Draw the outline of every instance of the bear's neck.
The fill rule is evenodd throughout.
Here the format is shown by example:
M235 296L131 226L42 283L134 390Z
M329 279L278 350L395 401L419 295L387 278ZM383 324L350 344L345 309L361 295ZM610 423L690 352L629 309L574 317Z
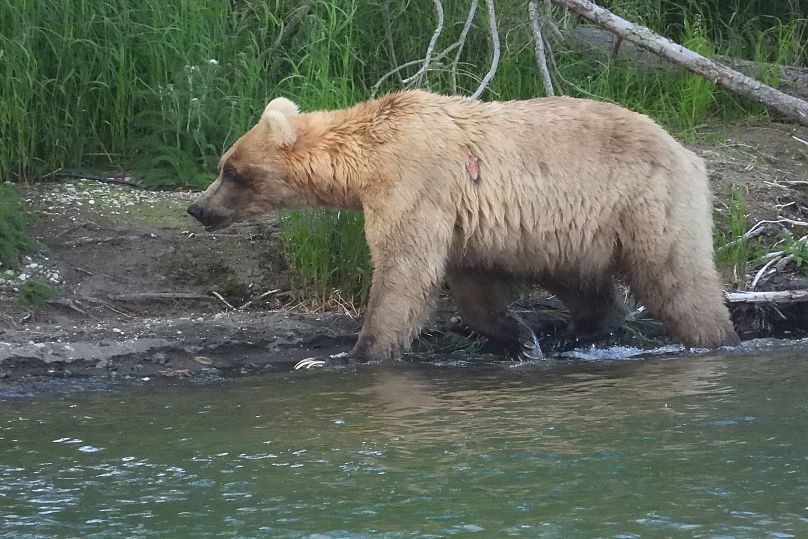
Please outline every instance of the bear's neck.
M380 146L391 141L393 137L393 125L388 111L391 95L378 100L364 103L348 109L312 112L300 116L300 145L295 152L301 159L298 179L313 196L313 205L352 210L362 210L367 202L385 183L385 176L376 164Z

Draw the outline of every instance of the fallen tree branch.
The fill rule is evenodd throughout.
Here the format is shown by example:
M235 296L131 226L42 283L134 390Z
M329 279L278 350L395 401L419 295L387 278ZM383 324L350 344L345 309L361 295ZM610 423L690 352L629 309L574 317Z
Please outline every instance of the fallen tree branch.
M790 290L762 292L725 292L725 297L729 303L792 303L808 301L808 290Z
M222 295L215 291L211 291L211 294L227 306L230 310L235 310L235 307L231 304L225 300L225 299Z
M84 237L64 242L62 245L66 247L74 247L82 245L114 242L135 241L145 238L157 239L156 235L149 233L142 233L140 234L126 235L120 236L98 237Z
M600 62L616 61L628 64L635 70L653 73L683 67L633 43L624 43L622 38L603 28L592 26L583 26L579 25L566 30L562 39L574 51ZM783 92L803 100L808 100L808 67L759 62L722 55L711 55L709 58L732 69L752 78L770 80L769 84ZM615 49L619 49L619 54L615 54Z
M255 302L277 293L281 290L279 289L273 289L263 293L257 297L251 299L238 307L238 310L243 310Z
M471 99L479 99L496 73L500 57L500 43L496 19L494 0L486 0L486 4L489 18L489 28L492 40L493 52L491 67L484 77L476 91L471 95Z
M602 26L628 41L635 43L696 73L731 91L763 105L778 112L784 116L803 125L808 125L808 103L797 98L784 93L705 57L657 34L645 27L633 24L623 19L587 0L551 0L556 4L566 8L582 17Z
M217 299L212 296L204 294L192 293L166 292L145 292L143 293L113 294L107 297L112 300L128 302L166 300L185 300L212 301Z

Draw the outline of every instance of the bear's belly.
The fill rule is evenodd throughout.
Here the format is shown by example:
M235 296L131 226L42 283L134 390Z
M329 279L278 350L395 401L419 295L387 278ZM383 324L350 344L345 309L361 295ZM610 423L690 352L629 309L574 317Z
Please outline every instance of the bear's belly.
M541 279L548 275L570 272L583 273L605 271L612 266L617 255L617 233L576 235L569 230L559 230L551 233L498 233L493 232L472 234L467 240L459 234L455 240L450 257L451 266L510 274L517 277Z

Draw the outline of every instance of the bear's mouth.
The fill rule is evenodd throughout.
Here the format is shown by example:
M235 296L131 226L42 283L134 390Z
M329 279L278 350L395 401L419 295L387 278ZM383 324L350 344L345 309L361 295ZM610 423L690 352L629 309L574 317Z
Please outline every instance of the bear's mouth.
M207 219L205 222L201 223L204 227L207 232L217 231L223 229L227 227L232 223L232 219L219 218L217 219Z

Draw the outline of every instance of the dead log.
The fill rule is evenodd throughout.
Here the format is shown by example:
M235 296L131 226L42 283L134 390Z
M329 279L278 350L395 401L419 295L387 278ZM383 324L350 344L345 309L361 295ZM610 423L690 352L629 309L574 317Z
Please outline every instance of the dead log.
M725 292L726 299L730 303L795 303L808 301L808 290L788 290L760 292Z
M578 25L564 32L563 37L565 44L574 52L597 61L605 62L611 60L620 63L630 64L633 69L651 73L670 70L682 67L633 43L624 43L618 47L622 39L609 31L599 27ZM804 100L808 100L808 68L796 66L757 62L750 60L724 56L710 56L711 59L727 66L749 77L758 79L766 77L776 80L776 89ZM619 48L618 55L613 51Z
M586 0L552 0L552 2L569 10L613 32L618 36L647 49L698 74L731 91L776 111L792 121L808 126L808 102L786 94L759 81L703 56L655 33L646 27L633 24Z

